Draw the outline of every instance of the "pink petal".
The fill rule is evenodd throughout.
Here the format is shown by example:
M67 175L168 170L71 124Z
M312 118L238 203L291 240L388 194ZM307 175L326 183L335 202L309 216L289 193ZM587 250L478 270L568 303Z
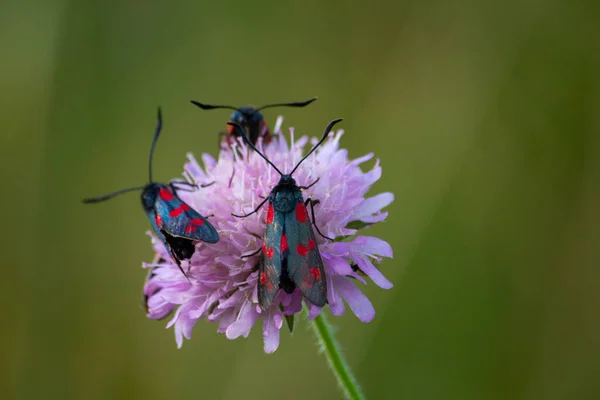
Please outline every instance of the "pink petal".
M189 172L190 175L194 177L200 176L204 176L204 173L192 153L188 153L187 156L189 162L184 165L184 169Z
M329 256L325 256L325 252L322 252L322 257L327 260L327 264L336 274L343 275L347 275L353 272L349 264L346 260L341 257L328 255Z
M383 221L387 218L388 214L388 212L381 212L374 215L361 217L357 220L359 220L365 223L370 224L378 223Z
M282 297L282 303L284 306L284 315L292 315L297 313L301 311L302 307L302 302L303 296L297 289L295 292L289 295L284 292L285 296L282 295L280 291L280 297Z
M324 252L321 253L321 254L325 262L326 266L330 268L337 275L351 276L365 284L367 283L362 277L353 271L350 265L344 258L330 255Z
M350 243L354 251L359 251L366 254L375 254L391 258L393 257L393 252L391 246L386 242L378 238L370 236L358 236L354 241L350 242Z
M176 323L174 327L174 331L177 347L180 348L182 347L183 343L182 327L180 323Z
M334 277L335 281L334 284L340 294L348 304L350 308L360 321L364 322L368 322L372 321L375 315L375 311L371 303L365 295L351 282L349 278L343 277Z
M190 339L193 328L197 320L190 320L187 316L187 314L180 315L175 324L174 331L178 348L181 348L183 343L183 338Z
M235 321L237 314L234 309L228 309L221 317L217 330L217 332L222 333L226 333L228 327Z
M384 289L389 289L393 287L393 285L372 263L367 257L360 255L353 258L354 260L362 271L371 278L372 281L380 287Z
M334 283L337 277L332 277L327 280L327 289L328 301L332 315L336 316L340 316L344 314L345 308L344 304L341 297Z
M224 299L220 299L217 308L221 309L234 307L242 302L242 297L246 297L244 293L238 290L229 297L230 298Z
M167 316L174 309L175 305L167 302L159 296L153 296L148 299L147 303L148 307L147 317L151 319L161 319Z
M361 176L361 177L357 180L363 184L365 184L369 185L374 183L380 179L381 178L382 170L380 166L379 168L379 160L377 160L375 167L370 171Z
M272 353L277 350L279 345L280 335L280 329L282 325L282 318L280 313L276 311L269 311L263 318L263 329L264 351L268 354Z
M236 321L228 326L225 332L228 339L234 339L240 336L247 337L259 316L255 311L251 303L245 302L242 306Z
M315 318L321 313L322 310L323 309L312 304L307 302L307 303L309 307L309 317L308 319L312 321Z
M203 153L202 156L202 160L204 164L207 168L214 168L215 164L216 166L216 161L214 157L211 155L207 153Z
M370 216L384 208L393 202L395 196L391 193L387 192L388 193L381 193L375 196L365 199L359 206L355 208L353 218L360 219L364 217Z
M351 243L345 242L335 242L327 245L328 251L328 253L334 256L345 257L349 256L351 245Z
M365 154L367 155L355 159L350 162L350 166L357 166L373 158L374 154L372 153Z

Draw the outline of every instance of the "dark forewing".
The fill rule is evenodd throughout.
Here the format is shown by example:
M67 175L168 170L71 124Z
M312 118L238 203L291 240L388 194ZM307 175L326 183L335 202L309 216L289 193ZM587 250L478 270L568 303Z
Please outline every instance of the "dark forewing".
M160 192L167 189L172 196L158 196L156 200L155 207L156 212L160 217L160 228L171 235L193 240L202 241L209 243L216 243L219 239L218 233L208 220L201 215L168 189L163 188Z
M184 255L188 254L191 251L190 258L194 248L194 244L188 240L189 243L180 243L173 240L178 238L170 235L163 230L164 220L154 209L147 212L147 213L154 232L163 244L175 263L183 274L186 275L181 266L181 260L189 258ZM160 202L157 199L157 204ZM181 242L184 239L180 239Z
M285 225L287 240L289 251L287 259L287 270L291 279L309 301L313 304L319 307L323 307L326 303L327 299L326 287L326 279L322 261L316 242L312 226L305 206L302 200L297 203L295 211L285 214Z
M167 249L169 251L169 247L167 243L164 235L159 227L159 223L161 223L161 219L157 217L157 213L153 210L146 213L149 219L154 232L157 236L160 241L164 244Z
M267 208L266 228L261 255L259 262L258 290L258 298L260 307L264 310L268 309L277 293L279 289L282 267L281 241L285 227L284 225L285 221L284 214L276 212L270 200Z

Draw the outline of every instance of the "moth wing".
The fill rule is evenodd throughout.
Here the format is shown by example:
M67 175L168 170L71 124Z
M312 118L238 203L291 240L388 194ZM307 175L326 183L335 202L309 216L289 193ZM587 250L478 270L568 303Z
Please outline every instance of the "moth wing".
M288 250L287 255L287 270L290 278L308 300L316 306L322 307L326 304L327 298L326 287L327 289L324 267L315 238L314 232L304 204L301 199L297 204L294 212L287 213L285 217L285 225Z
M172 197L169 201L158 196L155 205L155 211L160 217L160 228L170 235L203 242L212 243L218 242L219 238L217 231L208 220L184 202L174 193Z
M262 310L268 309L273 301L278 292L282 271L282 257L280 245L285 227L284 225L285 221L283 213L275 212L272 204L269 200L265 233L263 241L262 251L259 262L258 291L258 296L259 304Z
M184 257L184 252L188 254L191 246L193 254L193 242L185 243L181 243L181 247L177 247L178 244L173 241L175 239L179 239L174 237L164 230L164 219L156 208L147 212L147 214L154 232L163 244L173 260L184 275L186 275L181 266L181 259L190 258L188 257ZM158 204L160 199L155 202ZM183 240L184 239L180 239L180 243Z

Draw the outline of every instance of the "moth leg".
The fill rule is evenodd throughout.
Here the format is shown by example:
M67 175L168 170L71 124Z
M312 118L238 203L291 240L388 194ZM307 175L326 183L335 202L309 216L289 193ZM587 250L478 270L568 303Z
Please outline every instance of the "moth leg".
M198 186L196 184L188 182L184 180L172 180L171 183L174 184L178 184L186 186L194 187L197 188Z
M259 247L255 252L248 254L242 255L241 258L246 258L254 256L260 253L262 249L262 247Z
M245 215L239 215L232 213L231 215L235 217L242 218L244 218L254 214L261 208L268 199L268 197L267 196L256 208L256 209L249 213Z
M185 189L179 186L180 185L186 186L190 188L197 189L198 189L198 185L184 181L175 180L170 182L170 187L171 187L173 191L185 191L190 192L195 191L190 189Z
M320 201L318 200L314 200L310 198L309 198L304 202L305 208L309 203L311 207L312 221L313 225L318 233L324 238L330 240L330 241L334 241L335 240L322 234L316 224L314 209L314 206L320 203Z
M192 189L177 188L176 187L176 191L191 192L195 191Z
M307 186L299 186L300 189L304 189L305 190L310 188L316 184L320 179L320 177L318 178L313 182ZM317 203L318 205L318 201L317 199Z
M185 189L175 185L182 185L187 186L194 189L203 188L213 185L216 181L210 182L212 183L198 185L184 181L173 181L169 183L171 187L174 191L181 191L192 192L195 190L189 189Z

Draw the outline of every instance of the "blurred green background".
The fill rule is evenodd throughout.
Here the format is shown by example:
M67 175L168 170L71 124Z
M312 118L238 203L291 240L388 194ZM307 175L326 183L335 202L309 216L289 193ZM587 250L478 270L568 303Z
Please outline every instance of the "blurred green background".
M162 104L166 128L156 153L155 176L162 181L180 175L187 151L216 153L217 134L229 116L226 111L203 112L188 103L188 99L237 105L299 100L318 95L318 102L303 110L270 110L264 114L272 127L279 112L302 133L319 134L330 119L344 116L344 143L353 158L372 151L380 158L385 173L372 192L393 191L396 195L387 222L369 232L391 242L396 256L380 266L396 287L386 292L370 284L365 290L379 312L371 324L362 324L349 312L334 321L348 358L370 399L600 399L600 207L600 83L599 8L594 2L546 1L471 2L419 1L309 1L155 2L129 1L3 0L0 10L0 112L2 124L0 168L4 189L1 197L3 266L0 295L5 308L0 331L0 397L6 399L329 399L342 397L304 322L291 337L283 330L279 351L265 356L259 328L246 340L230 341L216 333L215 325L202 320L182 349L177 351L172 330L164 330L165 323L147 320L139 306L144 273L140 263L153 257L145 232L149 227L135 194L94 207L81 205L80 198L146 182L147 150L154 127L156 106Z

